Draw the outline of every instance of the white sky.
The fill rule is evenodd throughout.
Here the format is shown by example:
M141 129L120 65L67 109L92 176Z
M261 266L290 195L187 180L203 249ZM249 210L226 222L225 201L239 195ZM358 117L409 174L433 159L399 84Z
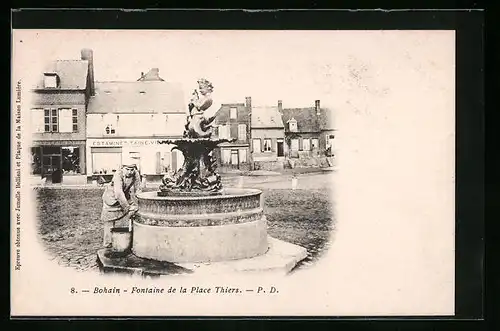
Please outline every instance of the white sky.
M161 78L182 83L187 99L200 76L211 80L215 88L213 109L217 110L220 103L244 102L246 96L251 96L254 106L276 105L279 99L283 100L284 107L296 107L313 106L316 99L320 99L323 107L342 108L347 104L358 103L357 109L362 109L364 101L359 99L359 92L370 92L372 96L397 88L397 80L391 79L399 68L407 71L418 65L425 66L429 61L442 62L450 59L452 55L454 38L449 38L451 32L401 31L225 31L81 30L16 30L14 36L14 45L20 57L33 65L56 59L79 59L81 48L91 48L94 52L94 69L96 81L119 80L123 81L134 80L153 67L159 67Z

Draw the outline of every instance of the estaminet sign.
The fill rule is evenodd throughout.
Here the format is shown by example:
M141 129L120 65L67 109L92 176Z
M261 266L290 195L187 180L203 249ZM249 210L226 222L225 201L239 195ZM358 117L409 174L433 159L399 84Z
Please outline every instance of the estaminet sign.
M97 140L88 140L88 145L92 147L99 147L120 146L138 146L157 145L166 143L164 139L101 139Z

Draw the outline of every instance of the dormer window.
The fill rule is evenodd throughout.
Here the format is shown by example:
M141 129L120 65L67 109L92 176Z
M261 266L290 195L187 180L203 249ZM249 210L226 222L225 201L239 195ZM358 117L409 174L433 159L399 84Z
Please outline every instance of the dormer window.
M56 73L45 73L44 76L44 87L47 88L57 88L58 86L58 77Z
M297 132L297 121L293 118L288 121L289 129L290 132Z

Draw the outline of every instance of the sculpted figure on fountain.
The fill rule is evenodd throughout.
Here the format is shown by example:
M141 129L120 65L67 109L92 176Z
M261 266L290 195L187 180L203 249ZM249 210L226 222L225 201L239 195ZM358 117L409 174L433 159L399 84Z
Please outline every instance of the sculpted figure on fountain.
M221 191L222 187L220 175L216 173L216 169L217 163L213 151L219 143L230 141L225 139L221 140L215 140L211 139L212 131L212 125L216 115L206 116L206 110L212 105L213 101L212 97L213 87L212 83L204 78L197 80L198 88L194 90L188 106L188 112L186 122L184 129L183 139L168 142L176 145L172 150L176 149L182 152L184 157L184 163L181 169L173 175L169 173L163 177L159 190L165 194L169 192L207 192L216 193Z
M204 78L202 78L197 81L198 85L198 89L195 89L190 100L188 107L188 111L187 122L185 126L184 137L187 138L210 138L212 133L212 123L215 119L215 115L210 117L205 117L205 111L212 105L213 101L211 94L213 91L213 84Z

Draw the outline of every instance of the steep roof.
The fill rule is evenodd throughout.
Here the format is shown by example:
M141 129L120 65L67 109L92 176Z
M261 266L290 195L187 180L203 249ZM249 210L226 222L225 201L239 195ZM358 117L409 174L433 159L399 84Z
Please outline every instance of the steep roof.
M136 81L134 82L96 82L96 87L95 95L90 98L88 109L88 113L106 113L110 112L117 113L160 113L165 112L186 113L187 103L185 106L184 95L182 89L179 84L162 81Z
M60 80L60 85L59 89L74 90L83 90L86 88L88 69L88 60L56 60L58 61L53 61L47 64L44 69L40 74L34 87L36 89L44 89L44 73L56 73Z
M33 93L32 97L31 102L33 106L52 105L85 105L85 94L82 92L78 92L70 91L64 90L66 91L57 91L45 93Z
M238 112L237 116L239 121L244 120L248 121L248 112L244 111L246 107L244 103L223 103L220 108L219 108L215 114L216 115L215 122L216 124L221 123L226 123L231 120L230 119L230 108L237 108ZM242 113L244 114L242 117Z
M282 128L284 127L282 118L280 113L278 107L252 107L251 128Z
M287 123L290 119L294 118L297 122L298 132L320 132L320 121L319 117L316 113L315 107L309 107L307 108L283 108L282 115L283 123ZM285 124L285 131L288 132L289 130L289 126Z

